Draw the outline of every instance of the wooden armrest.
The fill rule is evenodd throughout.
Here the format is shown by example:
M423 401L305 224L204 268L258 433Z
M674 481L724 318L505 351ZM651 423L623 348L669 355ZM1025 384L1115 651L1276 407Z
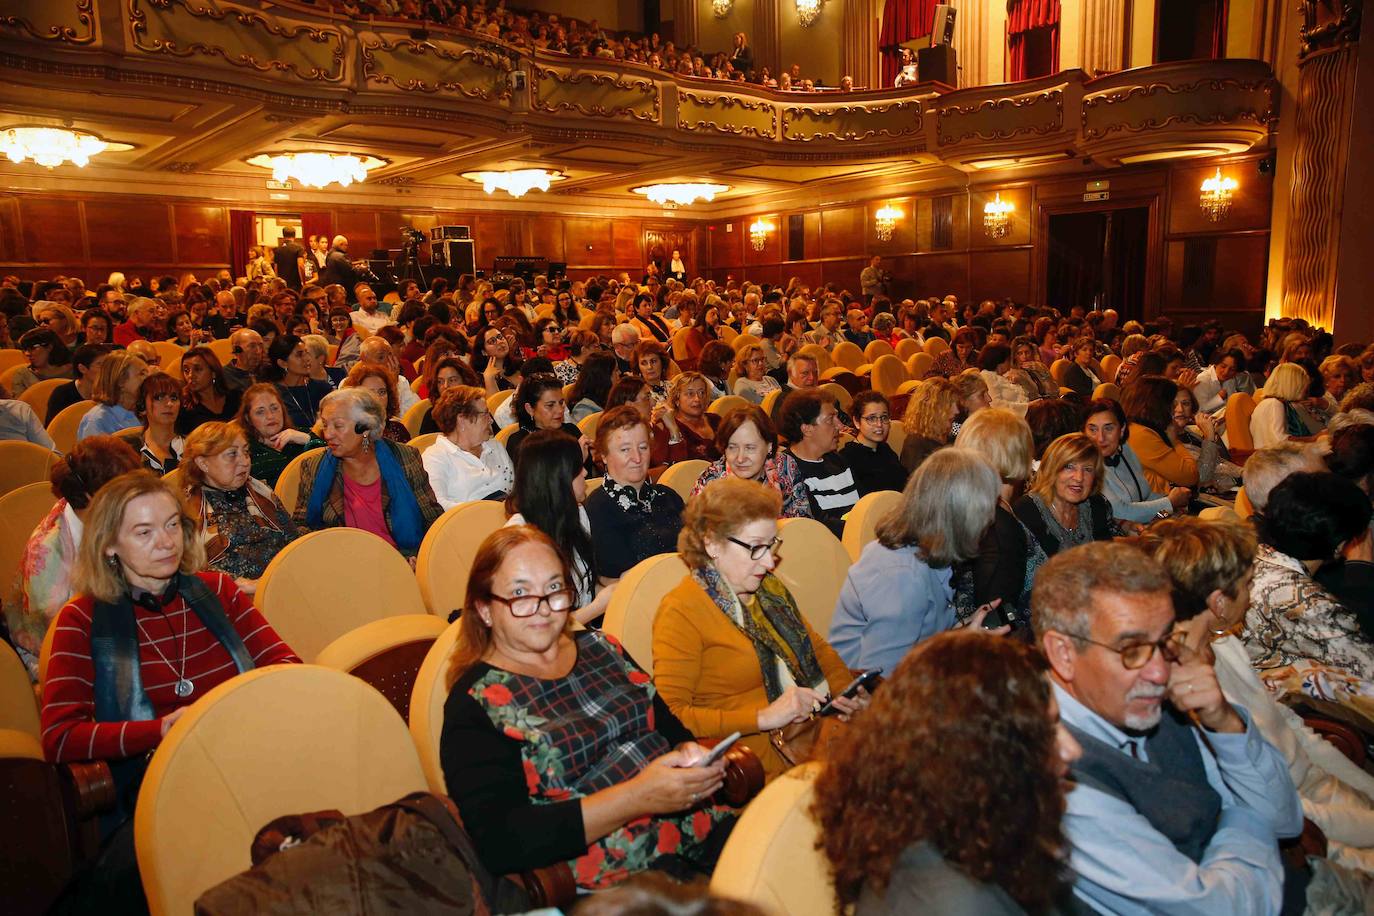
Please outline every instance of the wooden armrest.
M751 749L736 742L724 755L725 767L724 783L714 798L715 802L735 807L742 807L761 791L765 782L765 775L761 762ZM699 739L699 744L709 749L715 747L722 739Z
M1307 856L1326 857L1328 849L1327 837L1318 825L1305 817L1302 832L1299 836L1280 842L1280 852L1285 861L1297 871L1307 868Z
M1330 742L1357 766L1364 768L1367 758L1367 752L1363 738L1357 729L1348 724L1321 716L1306 714L1303 718L1304 724Z
M577 887L571 866L566 863L548 866L508 876L521 884L524 888L530 900L530 908L534 910L552 908L567 911L575 900L577 895Z
M113 809L116 802L116 790L110 766L102 760L69 763L59 766L65 795L69 808L78 819L86 819Z

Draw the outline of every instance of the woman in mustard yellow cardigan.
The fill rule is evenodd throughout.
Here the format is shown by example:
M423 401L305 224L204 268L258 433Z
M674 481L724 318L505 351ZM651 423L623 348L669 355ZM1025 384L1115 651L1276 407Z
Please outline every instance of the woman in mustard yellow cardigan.
M690 574L662 600L653 628L654 680L661 696L686 727L700 738L724 737L736 731L762 762L768 779L786 770L787 764L769 742L768 731L805 720L818 704L848 685L853 676L836 652L807 624L785 586L771 573L776 564L777 519L782 503L775 489L731 476L711 483L687 505L678 547ZM837 696L836 705L845 717L867 706L869 696L863 692L852 700Z

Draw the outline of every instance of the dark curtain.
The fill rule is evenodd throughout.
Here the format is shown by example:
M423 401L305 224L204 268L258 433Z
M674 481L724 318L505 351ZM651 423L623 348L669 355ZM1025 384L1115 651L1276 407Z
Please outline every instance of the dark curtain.
M1104 212L1051 215L1049 222L1049 245L1047 269L1047 305L1067 314L1073 306L1078 305L1089 311L1095 308L1103 287L1104 261L1107 239L1107 221Z
M1211 59L1220 59L1225 57L1225 48L1228 10L1229 0L1214 0L1214 14L1212 18Z
M881 85L891 87L900 69L898 46L905 42L931 33L934 14L938 0L888 0L884 6L879 42L881 57Z
M1058 71L1059 49L1060 0L1007 0L1007 27L1008 77L1011 82L1028 79L1026 44L1028 33L1035 29L1048 29L1051 46L1050 73Z
M247 276L248 251L256 245L255 212L231 209L229 213L230 219L230 249L231 271L235 278Z
M312 235L323 235L327 238L331 238L332 228L332 214L328 212L301 213L303 244Z
M1117 309L1122 321L1144 318L1144 297L1149 238L1149 210L1142 207L1110 211L1109 243L1110 259L1107 270L1107 296L1102 306Z

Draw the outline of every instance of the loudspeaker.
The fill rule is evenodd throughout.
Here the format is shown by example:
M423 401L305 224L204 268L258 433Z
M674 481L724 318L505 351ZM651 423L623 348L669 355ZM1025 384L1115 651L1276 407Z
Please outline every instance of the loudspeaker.
M930 47L917 49L918 78L922 82L937 81L952 87L957 87L957 66L955 49L947 43Z
M434 264L448 267L460 273L473 274L475 270L474 242L470 239L446 239L432 243L431 247Z
M940 4L935 7L930 40L930 46L935 47L941 45L952 46L957 10L950 4Z
M432 227L430 231L430 237L431 241L440 241L446 239L466 239L470 238L469 226L446 225L442 226Z

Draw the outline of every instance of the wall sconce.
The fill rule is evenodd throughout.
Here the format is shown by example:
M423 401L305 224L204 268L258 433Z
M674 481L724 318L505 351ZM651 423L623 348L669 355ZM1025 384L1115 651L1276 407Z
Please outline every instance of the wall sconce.
M804 28L809 27L819 18L823 4L823 0L795 0L796 9L799 25Z
M902 215L902 211L890 205L885 205L875 213L875 226L877 237L880 241L886 242L891 240L897 222Z
M1226 217L1231 209L1233 193L1239 185L1234 178L1222 176L1220 166L1213 177L1205 179L1201 186L1200 204L1206 218L1212 222L1218 222Z
M986 203L984 207L984 223L985 233L993 239L1005 237L1010 231L1010 216L1014 209L1014 205L1008 201L1002 201L998 191L994 200Z
M773 229L772 224L760 218L753 222L749 228L749 236L752 247L756 251L763 251L766 245L768 235Z
M716 19L725 19L730 13L733 7L733 0L712 0L711 8Z

